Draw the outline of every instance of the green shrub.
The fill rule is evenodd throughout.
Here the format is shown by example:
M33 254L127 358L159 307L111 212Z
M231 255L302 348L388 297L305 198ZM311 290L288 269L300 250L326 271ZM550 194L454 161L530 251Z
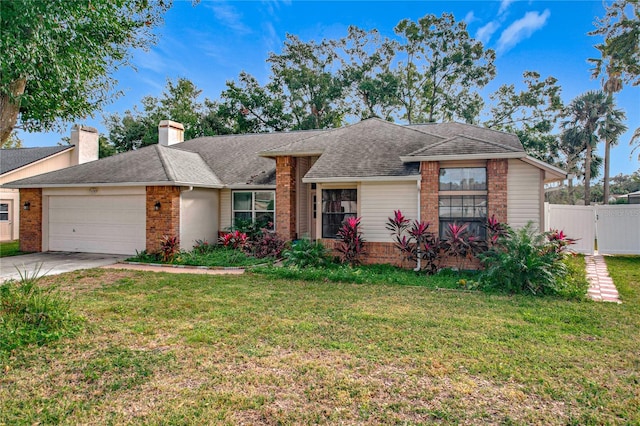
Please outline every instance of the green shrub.
M567 265L563 260L566 254L557 241L550 241L549 234L540 234L535 231L531 223L518 230L507 229L505 236L501 237L496 245L479 257L486 268L482 273L479 280L483 286L511 293L552 294L559 294L563 290L565 279L568 275Z
M10 280L0 285L0 354L9 352L20 347L31 344L43 345L63 337L73 335L80 329L81 319L72 312L69 300L61 295L55 288L38 286L40 268L39 266L33 273L20 272L20 281Z
M291 248L283 252L284 262L285 266L295 266L300 268L313 267L319 267L327 265L330 261L327 249L318 241L312 243L309 239L301 239L296 241L292 244Z

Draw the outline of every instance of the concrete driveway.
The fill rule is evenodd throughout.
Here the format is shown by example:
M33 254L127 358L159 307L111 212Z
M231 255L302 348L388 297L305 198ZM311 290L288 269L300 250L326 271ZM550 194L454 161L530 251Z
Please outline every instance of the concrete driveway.
M113 264L128 257L130 257L125 255L100 254L88 253L53 252L47 252L0 258L0 283L12 278L19 279L19 270L23 273L27 272L31 276L36 269L40 267L39 275L53 275L83 269L88 269Z

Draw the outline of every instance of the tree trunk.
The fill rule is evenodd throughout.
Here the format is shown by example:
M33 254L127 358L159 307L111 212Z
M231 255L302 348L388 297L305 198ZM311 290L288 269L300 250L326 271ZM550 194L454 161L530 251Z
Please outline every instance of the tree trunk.
M26 79L22 78L14 81L9 86L10 94L0 94L0 146L4 144L9 138L16 124L20 108L20 96L24 93L26 86Z
M605 140L605 147L604 170L604 174L603 195L604 199L603 201L604 205L609 204L609 186L610 152L610 141L607 137Z
M591 135L587 144L586 151L585 165L584 186L584 205L590 205L590 190L591 168L592 150L591 139Z

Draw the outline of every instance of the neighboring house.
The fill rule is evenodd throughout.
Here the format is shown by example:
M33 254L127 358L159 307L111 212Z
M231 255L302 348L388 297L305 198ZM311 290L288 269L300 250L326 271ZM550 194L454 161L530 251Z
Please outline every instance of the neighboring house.
M0 149L0 185L9 182L57 170L98 159L98 135L97 130L89 127L74 127L71 134L71 145L48 147L4 149ZM20 204L19 190L0 187L0 241L11 241L19 238L19 213L24 206Z
M636 191L627 194L616 196L616 199L627 199L628 204L640 204L640 191Z
M452 123L403 126L376 119L369 119L340 129L207 137L181 142L183 132L181 124L168 121L160 122L160 144L47 174L12 182L7 186L20 189L21 196L30 203L30 210L22 210L21 249L25 251L63 250L131 254L138 250L156 251L162 235L178 235L183 249L191 248L196 239L216 240L218 232L229 228L238 219L273 221L277 234L289 240L307 236L331 246L340 223L348 216L362 216L362 231L367 244L367 262L394 262L399 258L384 223L398 208L408 217L429 221L437 231L453 221L471 223L474 230L482 232L482 221L491 216L517 227L531 221L544 230L544 183L566 179L565 172L526 155L517 136L471 125Z

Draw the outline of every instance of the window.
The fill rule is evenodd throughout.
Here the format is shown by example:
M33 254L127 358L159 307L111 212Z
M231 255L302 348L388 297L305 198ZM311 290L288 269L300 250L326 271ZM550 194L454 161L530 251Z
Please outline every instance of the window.
M357 217L357 189L332 189L322 191L322 238L336 238L339 230L346 217Z
M275 191L233 191L232 210L234 226L249 222L258 224L261 227L265 227L272 230L274 229Z
M0 203L0 221L8 221L9 219L9 204L7 203Z
M470 232L483 238L487 237L484 225L487 215L487 189L486 168L479 168L440 168L439 191L439 232L441 239L449 224L455 223L459 224L468 223Z

